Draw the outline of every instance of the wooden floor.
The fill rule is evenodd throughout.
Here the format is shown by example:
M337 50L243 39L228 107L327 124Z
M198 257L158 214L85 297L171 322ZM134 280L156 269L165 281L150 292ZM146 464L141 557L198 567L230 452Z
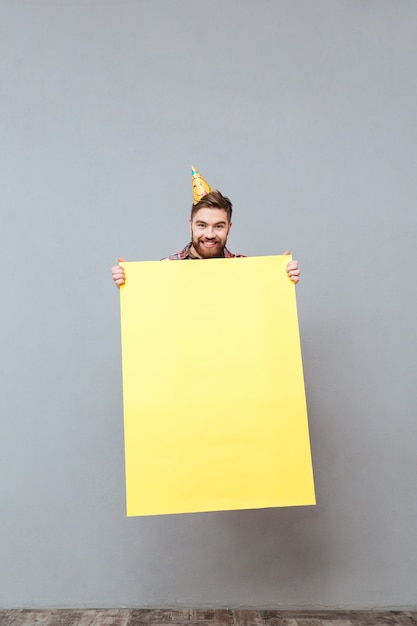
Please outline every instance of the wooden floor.
M314 611L210 610L197 609L163 610L158 609L150 610L120 609L52 610L10 609L12 610L0 610L0 626L143 626L162 626L168 624L172 626L334 626L382 626L386 625L417 626L417 611Z

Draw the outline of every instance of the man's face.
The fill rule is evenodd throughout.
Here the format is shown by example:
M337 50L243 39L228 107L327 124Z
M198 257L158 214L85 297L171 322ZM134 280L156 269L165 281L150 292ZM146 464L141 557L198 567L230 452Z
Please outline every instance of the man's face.
M190 227L192 240L192 244L194 251L202 259L224 257L224 250L232 223L228 222L226 210L214 208L200 208L190 221Z

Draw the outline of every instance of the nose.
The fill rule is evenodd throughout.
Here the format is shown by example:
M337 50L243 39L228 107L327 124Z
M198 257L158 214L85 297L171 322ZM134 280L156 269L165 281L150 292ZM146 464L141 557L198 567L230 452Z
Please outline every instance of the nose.
M205 235L207 239L214 239L215 236L213 227L211 226L207 226L206 230Z

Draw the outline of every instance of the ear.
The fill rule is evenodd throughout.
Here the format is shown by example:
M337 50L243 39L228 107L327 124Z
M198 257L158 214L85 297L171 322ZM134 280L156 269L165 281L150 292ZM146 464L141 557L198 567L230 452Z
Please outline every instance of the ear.
M191 216L188 221L189 223L190 233L191 231L192 221Z
M232 226L232 222L230 222L228 228L228 233L229 233Z

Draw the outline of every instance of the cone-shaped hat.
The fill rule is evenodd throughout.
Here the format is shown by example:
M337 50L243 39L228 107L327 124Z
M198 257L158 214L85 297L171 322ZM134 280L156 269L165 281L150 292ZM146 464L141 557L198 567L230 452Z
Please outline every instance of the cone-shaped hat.
M195 168L196 167L192 166L192 179L193 201L194 205L198 203L202 198L213 190L207 182Z

